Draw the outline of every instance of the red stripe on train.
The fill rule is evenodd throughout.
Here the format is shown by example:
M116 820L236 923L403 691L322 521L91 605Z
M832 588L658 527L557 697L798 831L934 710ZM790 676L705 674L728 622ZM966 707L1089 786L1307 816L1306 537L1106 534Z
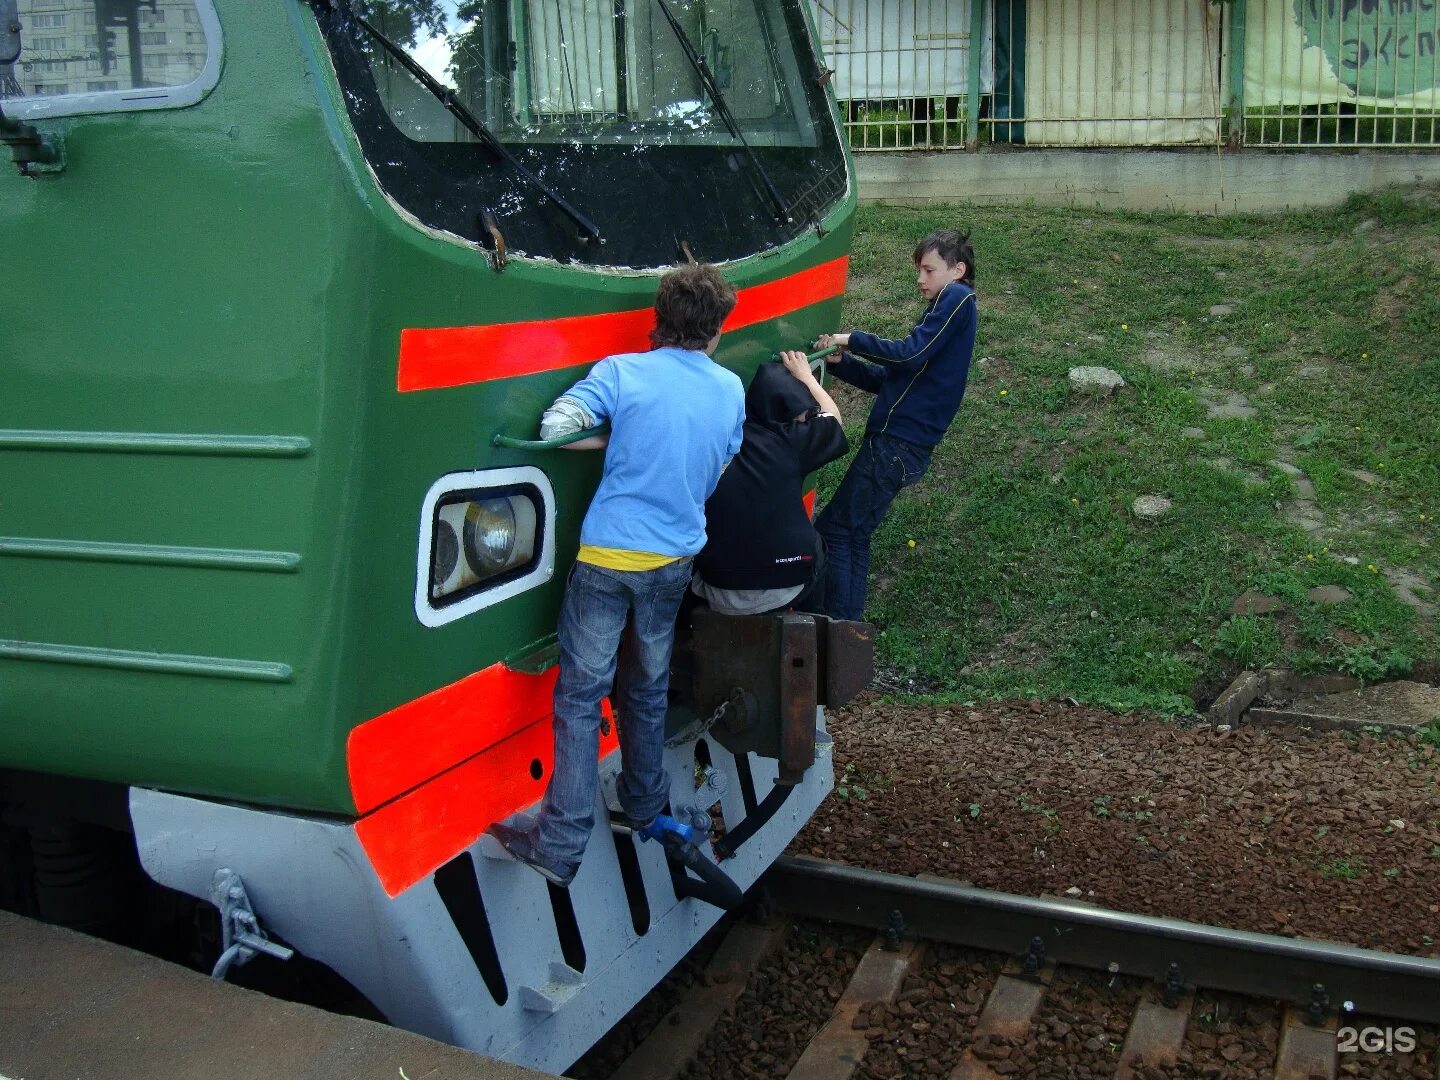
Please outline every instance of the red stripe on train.
M648 349L648 334L653 327L653 308L534 321L476 326L402 329L396 388L402 392L450 387L526 375L592 363L609 355ZM849 259L847 255L772 282L739 289L736 308L723 328L730 331L782 317L800 309L844 294Z
M347 742L347 764L353 798L362 817L356 824L356 833L388 895L395 896L474 843L489 825L533 804L542 796L553 766L552 697L558 668L539 675L524 674L497 664L400 706L354 728ZM619 745L611 722L609 734L601 734L599 753L603 757Z

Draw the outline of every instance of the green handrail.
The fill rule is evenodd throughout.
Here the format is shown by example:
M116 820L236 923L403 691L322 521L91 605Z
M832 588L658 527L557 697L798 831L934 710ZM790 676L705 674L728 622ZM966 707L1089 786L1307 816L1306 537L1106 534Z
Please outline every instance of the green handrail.
M609 423L546 440L526 440L498 433L492 437L492 446L536 450L556 449L595 436L609 434L610 428Z
M544 440L529 440L498 433L493 436L491 442L492 446L531 450L543 450L556 449L592 437L608 434L611 428L607 423L595 427ZM831 346L824 349L808 354L807 359L812 368L827 356L838 351L840 346ZM771 359L778 360L778 353Z

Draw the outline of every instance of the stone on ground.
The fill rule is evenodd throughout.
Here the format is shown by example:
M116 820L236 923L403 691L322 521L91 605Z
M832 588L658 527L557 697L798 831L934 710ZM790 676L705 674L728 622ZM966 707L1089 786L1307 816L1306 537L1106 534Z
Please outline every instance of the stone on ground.
M1331 606L1346 602L1352 598L1352 594L1348 590L1338 585L1332 584L1309 589L1308 596L1315 602L1324 605Z
M1248 589L1237 598L1232 605L1230 610L1233 615L1258 615L1285 611L1285 605L1280 598L1268 595L1253 589Z
M1426 580L1413 572L1402 568L1386 568L1384 574L1398 600L1410 607L1423 617L1429 617L1435 613L1435 607L1425 599L1434 592Z
M1162 496L1144 495L1136 498L1132 504L1132 511L1137 517L1148 520L1155 520L1165 515L1171 509L1172 501Z
M1071 368L1068 374L1070 385L1078 391L1106 396L1113 393L1125 385L1125 381L1119 373L1107 368L1098 366L1081 366Z

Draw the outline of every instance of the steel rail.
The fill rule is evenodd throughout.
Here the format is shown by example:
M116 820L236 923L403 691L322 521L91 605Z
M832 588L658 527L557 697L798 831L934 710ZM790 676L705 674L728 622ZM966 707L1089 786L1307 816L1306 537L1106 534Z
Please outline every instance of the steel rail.
M898 911L906 931L918 937L978 948L1023 954L1038 936L1049 960L1163 981L1171 963L1178 964L1185 984L1309 1005L1318 985L1328 997L1330 1006L1372 1016L1431 1023L1440 1022L1440 960L1210 926L1175 919L1132 914L1065 900L1024 897L942 881L870 871L816 858L787 856L780 858L763 879L777 905L792 914L879 929L888 927Z

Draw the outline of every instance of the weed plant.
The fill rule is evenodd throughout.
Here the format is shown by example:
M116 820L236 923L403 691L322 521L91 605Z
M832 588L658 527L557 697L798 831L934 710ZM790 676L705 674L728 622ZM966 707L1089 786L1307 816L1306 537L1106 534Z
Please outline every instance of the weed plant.
M1038 696L1187 713L1197 692L1243 667L1277 663L1302 671L1345 670L1371 681L1437 658L1435 623L1399 599L1386 577L1401 570L1434 589L1440 576L1440 196L1420 191L1354 198L1337 209L1267 217L1208 217L1030 208L861 209L843 325L903 337L921 310L909 257L916 238L937 227L969 228L977 255L981 324L967 398L924 481L901 494L874 540L869 617L879 624L880 662L914 678L944 700ZM1077 365L1102 365L1120 372L1128 386L1108 400L1076 396L1066 376ZM1235 598L1251 587L1283 601L1275 615L1231 614ZM840 386L852 440L862 433L869 397ZM1208 419L1206 402L1244 394L1255 416ZM1137 518L1131 503L1146 494L1166 496L1173 507L1157 521ZM1351 599L1330 606L1311 599L1310 589L1341 585ZM821 473L822 503L843 476L844 460Z

